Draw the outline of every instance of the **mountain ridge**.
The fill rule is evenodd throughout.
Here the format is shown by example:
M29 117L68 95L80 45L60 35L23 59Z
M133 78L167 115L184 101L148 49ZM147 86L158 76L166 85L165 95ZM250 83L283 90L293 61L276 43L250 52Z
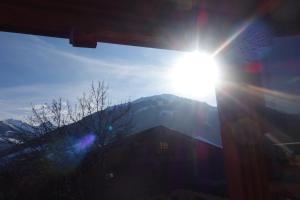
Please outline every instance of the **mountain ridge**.
M171 129L179 131L185 134L205 141L217 146L221 146L218 121L217 108L202 102L170 94L162 94L139 98L131 102L132 108L134 128L131 130L130 134L134 134L153 127L161 125ZM34 127L31 126L19 120L9 119L8 120L0 121L0 139L9 131L14 131L14 136L17 134L22 134L22 131L28 133L33 133ZM1 124L6 125L1 132Z

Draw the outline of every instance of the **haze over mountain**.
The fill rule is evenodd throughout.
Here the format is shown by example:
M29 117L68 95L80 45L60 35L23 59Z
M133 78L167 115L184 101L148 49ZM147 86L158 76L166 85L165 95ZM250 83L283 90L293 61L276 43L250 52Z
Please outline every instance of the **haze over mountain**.
M161 125L209 143L217 146L221 146L221 142L220 135L217 108L201 102L168 94L164 94L147 97L143 97L132 102L132 119L133 127L129 133L131 134L137 133L147 129ZM31 126L21 121L10 119L8 120L0 121L0 140L2 140L2 144L0 146L0 150L8 147L14 143L21 143L25 140L32 138L34 134L34 127Z
M220 146L221 142L219 126L218 113L217 108L202 102L197 101L168 94L163 94L154 96L141 98L132 102L134 128L132 132L137 133L143 130L160 125L164 126L169 128L210 143Z

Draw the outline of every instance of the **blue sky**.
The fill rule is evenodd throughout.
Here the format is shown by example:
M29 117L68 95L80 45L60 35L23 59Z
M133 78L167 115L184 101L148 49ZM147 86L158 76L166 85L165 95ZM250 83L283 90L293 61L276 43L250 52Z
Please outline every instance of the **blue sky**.
M30 103L39 104L49 102L54 98L62 97L64 99L73 100L87 90L92 81L104 81L110 86L110 97L115 104L128 99L134 100L140 97L166 93L181 95L170 86L170 81L168 75L168 71L183 54L182 52L137 47L111 44L99 43L96 49L81 48L75 48L70 45L67 39L52 38L21 34L0 32L0 65L1 69L0 76L0 120L7 118L16 118L21 119L30 112ZM206 102L212 105L216 105L214 90L209 95L205 96L198 100Z
M190 98L196 98L191 96L186 96L173 88L169 75L172 68L184 54L183 52L111 44L99 43L96 49L71 47L67 39L52 38L12 33L0 32L0 120L8 118L24 119L30 112L31 104L41 104L60 97L66 100L74 100L90 87L91 81L105 81L110 87L110 97L113 103L116 104L129 99L133 100L142 97L165 93L169 93ZM300 78L299 62L300 54L300 36L273 38L268 55L262 61L264 65L263 83L266 88L288 94L295 95L300 98L299 82ZM298 101L292 101L271 96L266 96L266 103L281 110L292 113L300 113L300 105ZM215 91L213 90L205 96L197 96L197 100L216 106Z

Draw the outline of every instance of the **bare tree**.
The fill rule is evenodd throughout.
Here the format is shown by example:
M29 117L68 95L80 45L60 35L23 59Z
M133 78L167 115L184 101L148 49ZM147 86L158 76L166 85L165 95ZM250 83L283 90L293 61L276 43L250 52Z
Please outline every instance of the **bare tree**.
M32 105L32 115L28 119L29 124L33 127L35 136L40 136L51 132L55 130L63 131L61 129L70 123L69 117L67 111L67 104L60 98L56 100L54 99L51 104L45 103L41 105Z
M83 93L82 96L77 99L76 103L72 104L68 101L64 101L60 98L51 102L50 104L46 103L39 105L32 105L32 115L28 119L29 123L35 130L35 135L39 136L53 132L59 132L66 133L70 127L72 128L76 127L86 133L93 133L95 137L95 146L102 147L109 142L118 139L128 133L132 127L131 105L129 101L116 105L112 106L108 96L108 86L103 82L99 81L95 84L92 82L90 89L87 93Z
M78 99L76 104L72 107L68 102L68 111L69 119L73 122L79 124L85 131L89 132L93 132L96 136L96 143L97 147L102 147L108 142L115 138L118 138L129 132L130 128L132 128L132 124L131 105L129 101L115 106L111 106L111 102L108 97L108 86L103 82L98 81L96 85L92 82L88 95L85 93Z
M65 132L64 127L71 122L67 110L67 103L60 98L56 100L53 100L50 104L46 103L39 105L32 105L32 115L27 118L27 122L18 127L22 129L22 133L16 134L14 138L7 137L2 137L0 141L1 143L5 143L11 145L19 145L30 141L31 139L50 133L55 130L59 132Z

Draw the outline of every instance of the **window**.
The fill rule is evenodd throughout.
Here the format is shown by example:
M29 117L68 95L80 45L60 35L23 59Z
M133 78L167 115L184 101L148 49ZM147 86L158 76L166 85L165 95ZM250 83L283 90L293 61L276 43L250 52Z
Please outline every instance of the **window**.
M167 142L160 142L160 152L167 152L168 150L169 146Z

